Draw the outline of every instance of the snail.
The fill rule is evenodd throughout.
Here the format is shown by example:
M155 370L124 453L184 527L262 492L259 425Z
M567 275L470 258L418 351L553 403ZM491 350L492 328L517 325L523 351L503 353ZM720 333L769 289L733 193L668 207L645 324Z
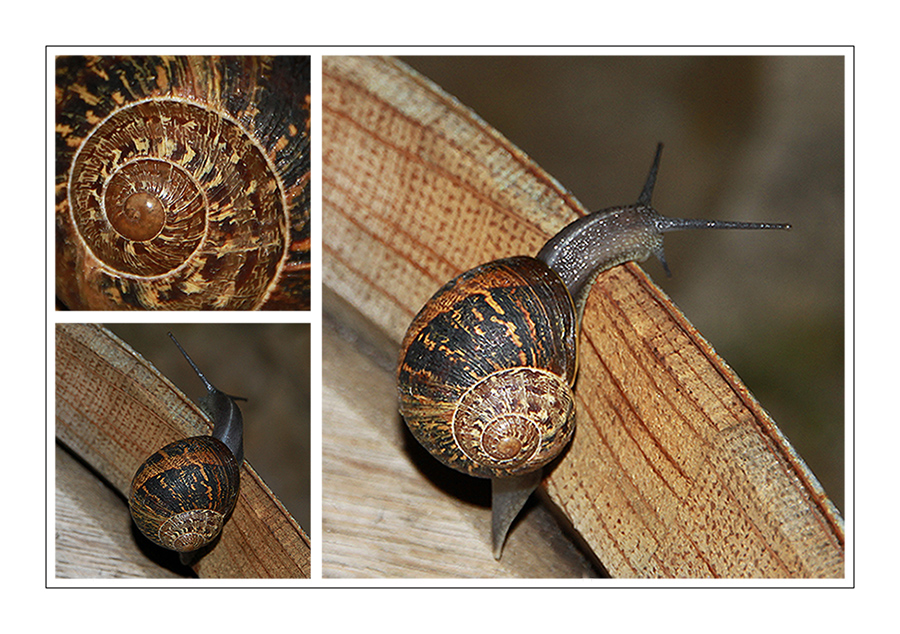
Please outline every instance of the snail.
M64 56L56 57L56 289L59 306L74 310L191 310L308 309L310 300L309 154L309 57L94 57Z
M642 261L654 254L670 276L663 250L663 232L692 228L731 229L789 229L791 225L666 218L650 206L662 149L659 143L646 183L636 204L605 209L577 219L551 238L535 257L518 256L492 261L459 275L439 289L414 318L402 342L398 372L400 411L414 437L441 463L469 475L492 479L492 551L499 560L509 527L541 480L542 468L563 452L575 431L573 387L577 368L577 340L585 302L598 273L629 260Z
M131 515L140 532L157 545L182 553L182 564L189 561L188 553L199 550L215 540L235 506L239 492L240 470L243 460L243 428L241 412L235 401L244 399L224 394L212 385L171 333L168 334L207 388L207 395L199 400L200 407L214 424L212 435L190 437L170 443L149 457L138 469L133 477L129 499Z

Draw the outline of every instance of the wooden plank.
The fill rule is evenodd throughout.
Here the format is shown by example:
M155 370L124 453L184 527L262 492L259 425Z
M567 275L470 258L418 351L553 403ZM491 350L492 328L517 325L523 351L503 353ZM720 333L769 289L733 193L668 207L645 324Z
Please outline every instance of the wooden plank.
M843 523L835 508L768 415L680 312L635 264L627 264L603 274L589 300L580 344L583 352L576 391L578 428L574 444L544 482L545 490L598 559L616 577L843 577ZM430 82L393 59L327 57L323 69L323 142L324 283L395 346L418 308L448 278L476 264L505 255L535 253L548 236L585 210L569 193L494 130ZM375 571L383 563L376 553L361 551ZM410 461L411 448L398 444L399 458ZM365 462L365 455L345 446L347 453ZM455 241L437 236L467 236Z
M571 451L546 481L549 493L618 576L838 577L843 575L843 533L840 518L816 480L757 401L666 297L652 292L654 288L646 277L623 268L609 271L594 289L581 340L581 373L577 387L579 431Z
M100 326L77 324L58 324L56 343L56 437L125 497L134 472L142 461L156 449L179 438L210 433L209 425L194 404L132 349ZM241 473L241 490L237 506L216 547L193 566L200 577L308 577L310 573L310 544L307 536L246 460Z

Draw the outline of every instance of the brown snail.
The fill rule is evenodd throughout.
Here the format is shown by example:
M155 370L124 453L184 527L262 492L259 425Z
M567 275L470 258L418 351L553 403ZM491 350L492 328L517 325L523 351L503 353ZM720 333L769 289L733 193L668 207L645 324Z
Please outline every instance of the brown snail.
M242 417L234 397L222 393L209 382L170 332L171 338L203 382L208 394L200 400L201 408L214 424L212 435L190 437L170 443L149 457L138 469L133 478L129 500L130 511L136 526L147 538L158 545L183 554L201 549L215 540L235 506L239 491L240 469L243 462Z
M447 283L430 299L413 320L402 343L398 373L400 411L415 438L443 464L473 476L492 478L492 544L494 557L499 559L509 526L540 481L543 467L564 451L575 430L573 387L577 368L577 341L584 304L598 273L629 260L642 261L655 254L669 275L662 244L663 232L692 228L789 229L787 224L735 222L665 218L650 206L662 149L660 144L638 203L597 211L573 222L548 241L535 258L520 256L489 262L464 273Z
M73 310L143 309L192 310L309 309L309 267L309 57L91 57L61 56L56 59L56 283L58 303Z

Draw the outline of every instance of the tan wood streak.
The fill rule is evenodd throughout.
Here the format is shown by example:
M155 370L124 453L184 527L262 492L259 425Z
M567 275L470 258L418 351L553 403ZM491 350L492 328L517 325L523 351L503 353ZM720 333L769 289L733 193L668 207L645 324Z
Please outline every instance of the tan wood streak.
M737 378L665 296L633 263L602 274L586 308L578 384L578 431L569 451L545 480L544 488L613 576L686 576L843 577L843 523L836 510L773 422ZM325 58L323 76L324 284L398 343L412 316L442 283L466 268L497 257L537 251L544 239L583 211L583 207L519 151L431 83L392 60L373 58Z
M161 446L182 437L209 433L209 425L194 405L140 356L103 328L91 325L61 324L57 326L56 375L56 436L127 498L132 475L143 460ZM241 491L237 506L216 547L194 567L198 574L209 577L309 577L310 549L309 539L245 460L241 476Z
M839 519L806 467L796 458L770 418L690 325L674 316L674 306L663 296L643 295L647 279L620 268L602 276L591 298L592 307L581 341L582 374L576 389L579 404L578 429L572 451L548 479L548 487L559 503L569 507L576 526L584 525L588 541L606 546L622 575L643 575L650 569L663 576L841 576L843 537ZM802 543L812 534L824 550L813 558ZM687 548L694 562L671 561L671 550ZM605 501L605 508L570 503L575 498ZM566 485L577 481L577 494ZM597 527L596 518L610 518ZM593 377L588 386L584 376Z
M564 199L561 188L547 176L544 183L534 178L536 167L499 135L487 135L485 123L446 98L427 109L416 91L392 88L391 77L404 77L404 71L388 60L378 60L388 79L372 77L357 60L342 60L350 77L337 76L323 84L323 134L328 140L324 152L328 167L323 173L323 194L331 238L326 240L322 250L341 265L343 275L328 276L337 284L344 275L362 278L373 289L379 289L389 314L405 317L389 320L391 330L402 336L403 325L434 290L453 275L501 252L510 255L536 252L546 238L546 232L523 218L523 214L548 223L566 213L584 211ZM335 147L345 147L353 151L353 160L329 160ZM468 240L422 240L422 235L470 236ZM370 267L367 261L391 261L394 267ZM517 236L516 249L510 252L506 236ZM469 160L473 154L487 157L484 162ZM420 77L423 95L429 83ZM421 300L409 303L410 292ZM372 93L382 88L387 94ZM398 101L387 101L393 94Z

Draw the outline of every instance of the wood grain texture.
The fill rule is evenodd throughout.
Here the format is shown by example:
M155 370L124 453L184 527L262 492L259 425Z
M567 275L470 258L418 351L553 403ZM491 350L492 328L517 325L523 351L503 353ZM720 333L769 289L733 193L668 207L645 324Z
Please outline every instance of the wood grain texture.
M180 578L180 575L150 558L135 548L131 520L127 505L119 494L103 483L92 471L58 444L55 448L55 576L60 579L109 578Z
M843 523L835 508L768 415L678 310L635 264L627 264L601 275L589 300L580 342L580 368L576 390L578 427L573 445L543 483L549 496L612 576L626 577L843 577ZM394 60L373 58L325 58L323 76L323 143L324 283L396 345L418 308L445 280L483 261L518 254L534 254L550 235L586 210L553 179L477 117L425 79ZM410 448L396 447L402 458Z
M593 290L581 340L581 372L576 392L579 403L577 434L571 451L546 481L549 494L564 510L587 541L604 554L603 561L620 576L703 577L838 577L843 575L843 533L841 520L822 489L761 406L670 301L647 278L622 268L610 270Z
M56 437L107 481L116 490L126 496L134 472L143 460L161 446L183 437L210 433L209 425L195 405L135 352L105 329L94 325L58 324L56 343ZM241 489L237 506L216 547L193 566L198 576L240 578L263 577L302 578L310 575L310 540L245 460L241 476Z
M506 546L503 559L497 563L490 554L490 489L488 481L468 477L443 467L422 450L403 425L397 413L394 369L381 351L363 350L358 339L344 339L349 334L327 317L323 332L323 534L323 575L327 578L486 578L498 576L553 578L574 578L598 575L591 565L560 532L547 510L536 505L528 509Z

